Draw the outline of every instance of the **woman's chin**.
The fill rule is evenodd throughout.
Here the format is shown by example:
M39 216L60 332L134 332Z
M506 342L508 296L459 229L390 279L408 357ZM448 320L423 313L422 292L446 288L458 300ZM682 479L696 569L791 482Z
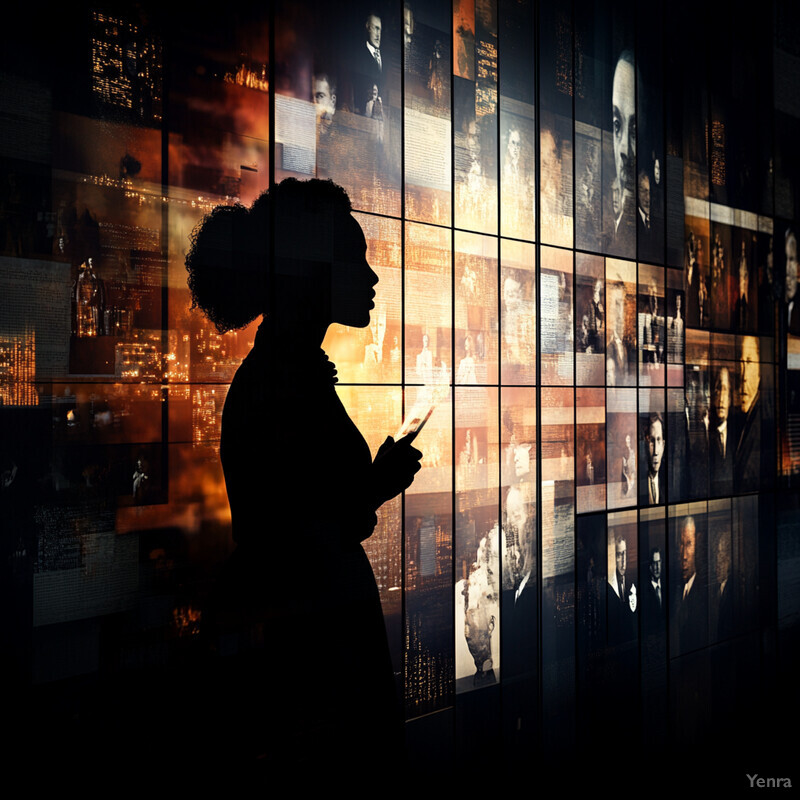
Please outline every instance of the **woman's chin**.
M342 323L351 327L360 328L365 328L369 326L371 321L371 310L365 309L359 312L354 312L348 316L348 321Z

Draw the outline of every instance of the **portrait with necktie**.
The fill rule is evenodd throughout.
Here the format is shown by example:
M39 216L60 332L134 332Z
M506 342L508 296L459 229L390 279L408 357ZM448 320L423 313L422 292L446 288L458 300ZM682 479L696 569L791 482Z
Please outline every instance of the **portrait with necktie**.
M726 365L717 369L712 396L712 421L709 446L709 460L712 496L728 496L733 492L733 453L735 442L731 437L730 413L732 406L732 388L731 371Z
M382 21L379 15L373 12L366 17L364 24L365 39L356 49L352 62L354 96L353 100L356 111L361 114L366 114L367 103L373 98L373 88L377 87L378 97L382 96L383 82L383 77L386 67L384 56L381 51L382 31Z
M653 412L646 419L644 434L644 441L646 473L640 480L640 505L661 505L665 503L666 499L665 477L666 473L664 466L666 446L664 421L661 412Z

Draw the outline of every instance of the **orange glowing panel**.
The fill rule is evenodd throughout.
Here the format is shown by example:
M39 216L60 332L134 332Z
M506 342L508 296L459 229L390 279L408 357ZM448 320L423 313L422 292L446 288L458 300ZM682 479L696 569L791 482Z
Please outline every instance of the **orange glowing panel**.
M451 345L452 306L451 265L451 232L439 228L417 224L408 224L406 228L405 311L405 380L413 384L451 383L453 364Z
M462 385L496 384L498 379L498 303L497 280L497 240L493 237L457 232L455 242L455 315L456 319L455 346L455 383Z

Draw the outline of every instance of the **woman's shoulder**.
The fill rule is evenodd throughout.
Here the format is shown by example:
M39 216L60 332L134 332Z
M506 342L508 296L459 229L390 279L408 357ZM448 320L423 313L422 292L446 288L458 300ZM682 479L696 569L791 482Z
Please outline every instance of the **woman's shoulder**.
M223 424L238 417L250 417L254 415L268 425L284 426L287 419L310 424L314 418L325 415L325 409L335 406L337 401L334 386L335 368L322 351L313 359L298 359L278 357L262 348L254 348L243 361L237 370L228 391L223 412Z

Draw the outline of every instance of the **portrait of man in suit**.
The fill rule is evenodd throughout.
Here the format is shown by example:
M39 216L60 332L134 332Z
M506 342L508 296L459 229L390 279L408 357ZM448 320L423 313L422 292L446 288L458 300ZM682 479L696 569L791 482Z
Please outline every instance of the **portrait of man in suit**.
M632 576L627 569L628 555L627 539L621 534L617 534L614 545L614 567L609 569L608 590L608 633L609 641L613 643L628 641L634 638L636 633L636 614L639 604L638 591Z
M594 281L591 298L586 304L580 321L578 334L577 347L580 352L603 354L605 350L605 314L603 304L603 282L600 278Z
M365 40L357 49L354 55L353 66L353 102L357 113L365 114L368 101L372 98L373 87L377 88L378 96L382 96L383 78L385 65L381 51L382 29L382 22L381 17L374 13L370 13L365 20Z
M651 227L651 216L650 218L651 206L650 179L647 173L643 171L639 173L638 182L638 223L642 232L649 232Z
M707 326L707 295L705 279L705 270L703 262L703 239L690 230L687 239L685 257L684 287L686 299L686 324L691 327Z
M663 560L660 547L653 547L650 553L648 568L648 579L645 584L642 600L644 617L643 626L645 634L657 634L663 630L664 609L665 595L662 577Z
M640 500L642 505L659 505L664 503L666 499L665 482L665 471L663 465L666 446L663 416L660 412L653 412L647 419L644 437L647 473L640 482Z
M625 439L625 447L622 459L622 491L623 495L633 497L635 490L636 468L636 459L634 451L631 444L631 438L630 434L626 434Z
M754 318L755 306L751 283L754 276L749 264L749 257L746 241L741 241L740 246L740 252L737 259L738 273L738 292L734 310L734 319L737 330L742 331L747 331L755 329Z
M700 580L698 570L698 558L702 543L698 534L697 526L694 516L688 515L681 519L679 526L678 545L678 563L680 579L675 592L672 617L673 631L673 644L678 653L682 654L696 649L705 645L706 617L707 604L705 594L705 589Z
M761 394L761 379L760 346L758 336L743 336L739 344L738 439L734 456L734 479L737 492L748 491L759 488L764 477L762 467L766 470L769 465L765 464L762 452L762 419L764 412ZM764 436L765 453L769 451L767 447L768 436Z
M535 533L536 523L533 504L527 499L528 493L525 484L511 486L508 492L505 503L505 518L503 528L504 551L503 632L502 638L504 674L517 675L530 671L536 667L537 625L536 547Z
M733 593L733 581L731 581L731 543L729 531L723 531L716 538L716 544L713 549L714 561L714 584L711 596L710 621L710 635L719 640L726 638L734 632Z
M731 435L730 415L732 404L732 382L729 369L723 365L717 372L712 395L712 420L709 447L709 459L711 486L711 493L715 496L727 496L732 493L733 483L733 457L734 441Z

